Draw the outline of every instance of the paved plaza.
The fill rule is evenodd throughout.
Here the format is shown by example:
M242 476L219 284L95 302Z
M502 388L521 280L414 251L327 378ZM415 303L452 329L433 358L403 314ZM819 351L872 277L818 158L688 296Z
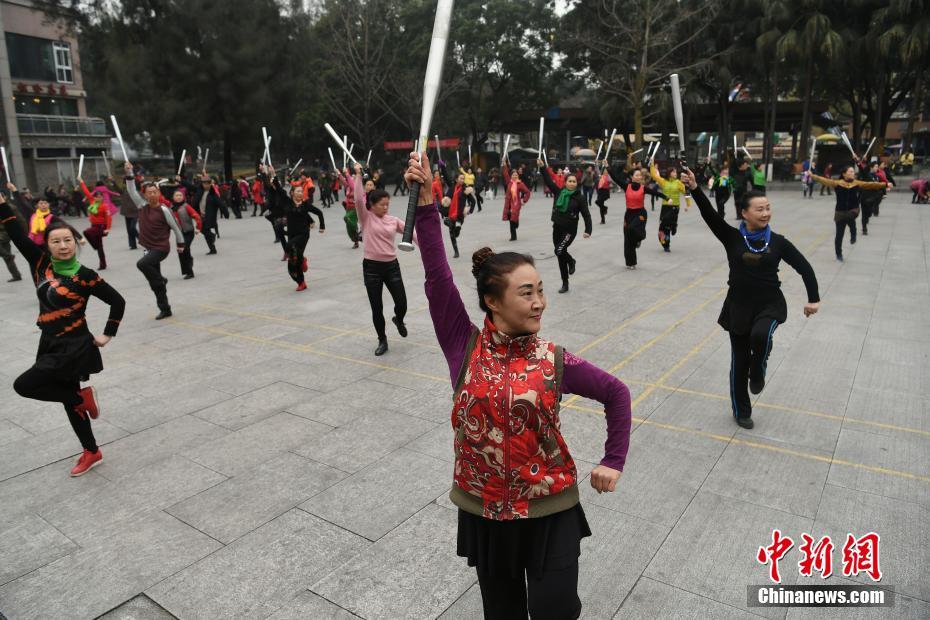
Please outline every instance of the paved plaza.
M480 619L481 599L474 570L455 554L457 511L447 497L452 477L451 386L428 316L419 254L399 256L409 297L408 338L401 339L388 321L389 354L374 358L376 342L361 273L362 249L352 250L341 221L342 208L325 209L329 231L311 234L309 289L297 294L264 218L222 221L218 256L207 256L202 237L194 241L196 279L183 282L175 255L162 264L175 317L156 323L154 297L134 264L142 252L128 250L121 216L106 241L110 268L103 274L128 300L119 336L103 351L105 371L94 379L104 411L94 427L105 461L82 479L67 476L80 447L59 405L23 400L12 391L13 379L33 362L38 341L36 300L30 283L0 284L0 613L10 620L103 618ZM633 431L625 471L614 494L595 494L586 476L603 455L606 425L598 403L565 396L562 429L580 470L582 503L594 535L583 542L579 588L586 618L929 618L930 605L930 207L910 204L910 191L895 191L883 202L880 215L839 264L833 256L833 197L804 200L796 186L771 192L774 229L790 238L817 270L822 312L805 320L803 282L786 264L781 271L790 317L776 332L765 391L755 401L754 430L739 429L729 409L729 338L716 324L728 274L723 250L694 209L682 215L670 255L655 240L658 208L651 216L636 272L623 269L620 195L611 198L608 223L571 246L579 264L568 295L558 295L558 267L551 250L550 201L537 194L524 209L519 241L510 244L500 198L466 219L453 272L474 321L480 319L469 255L483 245L532 253L549 291L542 335L618 376L629 386L633 401ZM771 544L774 528L800 542L802 533L833 536L835 573L826 584L873 583L869 576L843 577L840 568L845 535L881 534L881 585L896 592L894 609L799 609L747 607L747 585L768 583L768 568L755 560L759 547ZM781 562L783 584L824 584L820 577L799 577L796 546ZM89 312L92 329L102 329L107 307L94 300ZM390 208L399 216L407 201L398 196ZM95 268L96 256L86 247L84 261Z

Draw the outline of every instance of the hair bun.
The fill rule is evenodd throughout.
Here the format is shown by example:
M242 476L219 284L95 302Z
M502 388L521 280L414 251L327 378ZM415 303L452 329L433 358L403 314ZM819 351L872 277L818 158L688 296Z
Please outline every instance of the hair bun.
M472 272L475 278L479 277L480 270L487 261L489 259L495 255L494 251L489 247L483 247L473 253L472 262L473 263Z

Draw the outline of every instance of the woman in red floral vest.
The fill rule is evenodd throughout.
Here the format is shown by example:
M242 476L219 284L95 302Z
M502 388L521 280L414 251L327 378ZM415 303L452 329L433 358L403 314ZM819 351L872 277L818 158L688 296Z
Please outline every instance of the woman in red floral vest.
M473 261L480 307L486 313L481 329L472 323L453 280L443 245L439 212L431 193L432 175L426 153L412 154L405 179L422 183L415 224L426 277L425 287L434 327L449 368L455 395L451 419L455 437L455 464L451 500L459 507L458 552L477 571L486 619L556 619L579 618L581 607L577 586L581 538L591 535L579 498L576 467L560 431L559 404L564 392L603 402L608 429L604 457L591 473L590 484L599 492L613 492L625 463L629 441L631 414L629 390L620 380L537 336L546 303L542 283L530 256L509 252L497 254L485 247L474 254Z

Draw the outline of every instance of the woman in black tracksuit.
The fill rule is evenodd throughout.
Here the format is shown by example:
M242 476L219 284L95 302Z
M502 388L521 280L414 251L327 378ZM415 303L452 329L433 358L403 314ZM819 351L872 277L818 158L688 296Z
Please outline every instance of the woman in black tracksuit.
M554 180L552 171L539 159L537 163L546 187L553 196L553 206L551 218L553 225L553 242L555 255L557 255L562 285L558 293L566 293L569 289L569 276L575 272L576 261L567 251L577 235L579 216L583 217L585 225L584 238L589 238L592 232L592 222L587 202L579 187L577 176L573 174L567 175L564 188L559 188Z
M307 288L304 275L308 268L308 262L303 253L309 240L309 231L314 222L311 213L317 216L320 220L320 234L325 233L325 222L323 214L317 207L313 206L309 199L303 195L304 190L303 186L294 186L289 197L271 167L270 171L271 181L265 175L266 193L274 195L274 200L282 207L286 217L288 235L287 254L288 272L291 278L298 284L296 291L302 291Z
M755 425L751 418L752 408L749 391L757 395L764 388L767 359L771 351L773 334L776 328L787 320L787 307L778 276L780 262L784 260L802 276L806 288L808 301L803 312L808 317L818 312L820 299L816 277L810 264L788 239L772 231L770 226L771 208L768 198L760 192L752 191L747 193L741 207L741 223L738 229L731 226L715 210L690 173L685 173L681 180L688 186L706 224L724 246L729 264L728 291L717 323L729 333L731 345L730 392L732 412L738 425L749 430Z

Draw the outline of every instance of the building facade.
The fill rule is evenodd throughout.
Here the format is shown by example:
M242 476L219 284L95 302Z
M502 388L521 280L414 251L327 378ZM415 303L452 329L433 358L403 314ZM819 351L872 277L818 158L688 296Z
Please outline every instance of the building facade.
M105 157L109 156L111 140L105 119L87 117L86 98L80 67L80 58L77 39L62 26L28 0L0 0L0 105L3 114L2 143L6 147L10 167L9 176L18 186L28 186L39 193L47 185L73 182L76 177L79 158L83 153L85 157L83 177L88 181L107 175Z

